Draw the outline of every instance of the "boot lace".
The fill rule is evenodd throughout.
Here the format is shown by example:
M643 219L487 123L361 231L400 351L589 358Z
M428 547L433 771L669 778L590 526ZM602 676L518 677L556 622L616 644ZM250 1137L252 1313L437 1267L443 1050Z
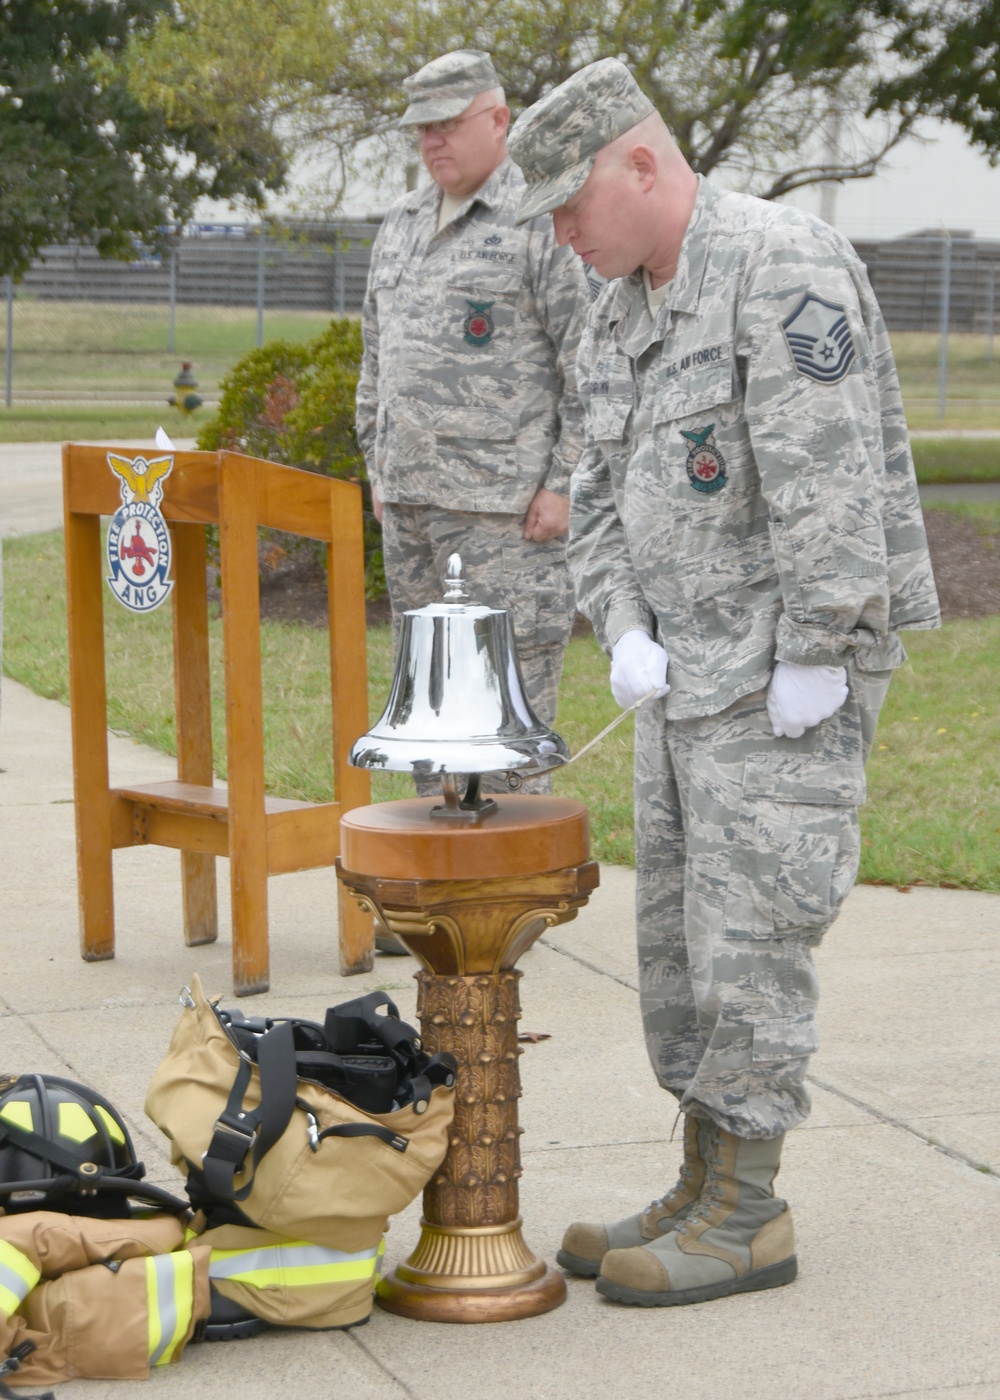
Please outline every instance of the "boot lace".
M687 1217L677 1228L677 1234L684 1234L695 1221L707 1219L710 1214L722 1202L722 1184L718 1169L721 1164L718 1135L717 1131L710 1131L707 1136L707 1143L703 1150L703 1158L706 1168L705 1179L702 1188Z
M678 1174L678 1180L662 1197L652 1201L646 1209L646 1214L658 1209L671 1202L680 1192L681 1188L687 1186L693 1179L695 1175L695 1167L689 1159L686 1150ZM680 1109L675 1116L670 1135L669 1141L673 1141L678 1123L684 1115Z

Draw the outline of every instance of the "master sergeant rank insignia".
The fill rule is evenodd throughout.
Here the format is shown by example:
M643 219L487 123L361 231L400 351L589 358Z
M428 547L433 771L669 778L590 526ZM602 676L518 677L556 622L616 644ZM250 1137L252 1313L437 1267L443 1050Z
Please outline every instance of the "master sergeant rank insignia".
M727 479L726 466L722 454L711 439L715 427L714 423L699 432L680 431L682 436L691 446L686 462L687 473L692 487L702 494L714 494L725 486Z
M145 613L157 608L170 594L174 582L168 578L171 558L170 534L159 507L163 494L163 483L173 468L173 456L164 456L148 460L140 455L131 459L108 452L108 464L120 479L122 503L110 522L107 539L107 558L111 573L106 582L122 604L134 612Z
M844 305L826 301L810 292L805 294L792 314L781 323L794 364L799 372L823 384L837 383L845 376L856 358L856 352Z

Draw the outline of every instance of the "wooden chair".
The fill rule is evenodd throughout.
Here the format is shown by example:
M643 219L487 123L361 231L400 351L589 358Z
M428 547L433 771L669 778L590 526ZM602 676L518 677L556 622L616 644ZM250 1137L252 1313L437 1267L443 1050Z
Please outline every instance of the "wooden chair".
M239 995L263 992L269 987L267 876L334 864L340 850L340 815L370 801L369 774L348 764L349 745L368 728L362 510L359 486L232 452L176 452L159 507L170 528L173 559L173 616L178 780L114 789L109 786L103 608L107 567L102 553L100 517L114 514L121 503L120 481L109 465L107 448L66 444L63 456L71 708L82 956L88 961L114 957L113 849L151 843L181 850L184 939L189 946L212 941L218 933L215 857L230 857L234 990ZM257 530L262 525L323 541L327 544L334 800L320 805L265 796ZM214 783L211 744L205 525L218 523L220 540L228 784ZM372 921L339 887L340 973L368 971L373 965ZM115 454L132 459L136 449L121 448Z

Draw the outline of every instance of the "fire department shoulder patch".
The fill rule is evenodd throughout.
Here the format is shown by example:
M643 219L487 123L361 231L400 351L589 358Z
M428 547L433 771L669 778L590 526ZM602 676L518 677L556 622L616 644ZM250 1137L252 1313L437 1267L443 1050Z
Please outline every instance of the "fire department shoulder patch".
M727 482L726 465L722 454L711 439L714 429L714 423L699 432L680 431L682 436L691 445L686 462L687 473L692 487L702 494L713 494L721 490Z
M490 314L494 301L476 301L466 299L470 310L464 321L464 339L472 345L484 345L491 340L494 330L494 322Z
M810 292L805 294L792 314L781 323L796 370L823 384L837 383L847 374L856 357L856 351L844 306L826 301Z
M122 604L134 612L150 612L161 604L172 591L173 581L168 578L171 558L170 534L159 507L163 494L163 483L173 468L173 457L166 456L149 459L139 456L130 459L108 452L108 464L120 480L122 503L110 522L107 539L107 556L110 574L106 582Z

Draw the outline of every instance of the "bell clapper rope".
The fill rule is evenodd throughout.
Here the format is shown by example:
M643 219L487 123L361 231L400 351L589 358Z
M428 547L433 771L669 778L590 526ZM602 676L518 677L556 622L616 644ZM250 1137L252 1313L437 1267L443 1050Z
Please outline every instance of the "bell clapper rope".
M657 693L657 687L652 687L635 702L623 711L575 754L562 764L559 771L562 771L583 756L621 723L627 716L640 707Z

